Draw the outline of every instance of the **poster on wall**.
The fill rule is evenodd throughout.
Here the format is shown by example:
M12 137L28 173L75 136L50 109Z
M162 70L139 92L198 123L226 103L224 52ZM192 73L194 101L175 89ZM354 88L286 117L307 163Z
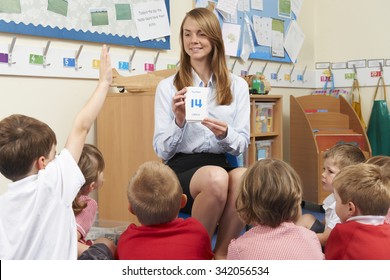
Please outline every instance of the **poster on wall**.
M303 0L216 0L212 1L204 0L195 0L195 7L205 7L213 10L219 18L224 37L225 45L228 55L241 58L245 61L248 59L258 59L279 62L295 62L304 39L304 34L296 22L297 16L301 9Z
M149 48L170 49L170 24L169 13L170 7L169 0L124 0L118 3L108 0L85 0L81 1L69 0L0 0L0 32L76 40L81 41L88 41L129 46L135 46Z

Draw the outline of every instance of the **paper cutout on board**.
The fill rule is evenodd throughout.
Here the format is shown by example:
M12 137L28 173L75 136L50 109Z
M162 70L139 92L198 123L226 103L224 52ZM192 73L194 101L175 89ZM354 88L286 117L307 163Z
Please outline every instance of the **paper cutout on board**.
M272 35L272 18L266 17L261 17L254 15L253 18L253 26L256 39L258 45L267 46L267 47L271 47Z
M133 14L135 22L138 31L138 36L141 42L142 41L164 37L170 35L170 30L168 17L167 10L163 1L156 1L154 2L146 2L138 3L133 5ZM143 32L139 32L140 30Z
M48 11L50 11L66 17L68 12L68 0L48 0Z
M225 13L230 14L230 15L235 13L237 9L237 1L239 0L219 0L216 7L220 12L224 12Z
M264 8L264 4L263 0L251 0L251 8L254 10L261 10L261 12Z
M281 17L291 18L291 0L278 0L278 15Z
M272 52L272 56L277 57L284 57L284 49L283 45L284 37L284 22L281 20L272 19L272 44L271 48Z
M237 55L238 47L239 39L240 41L241 26L236 24L224 23L222 27L222 34L224 42L225 49L226 55L232 56L236 56Z
M289 56L293 63L294 62L295 62L302 46L305 38L305 35L300 27L296 21L291 21L291 23L286 36L284 43L284 47Z
M131 15L131 11L130 4L115 4L116 18L116 20L130 20L132 19Z
M298 18L302 7L303 1L304 0L292 0L291 5L291 9L293 13L294 13L297 18Z
M92 26L104 26L109 24L107 8L101 7L103 8L90 8L90 10Z
M21 7L20 0L0 0L0 13L15 13L20 14L21 12Z

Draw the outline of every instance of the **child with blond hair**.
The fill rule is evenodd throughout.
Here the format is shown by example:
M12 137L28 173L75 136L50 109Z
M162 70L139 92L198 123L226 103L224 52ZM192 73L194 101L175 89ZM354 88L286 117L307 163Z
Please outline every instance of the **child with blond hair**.
M390 156L378 155L379 156L374 156L368 159L367 159L366 163L374 164L380 166L383 170L385 172L390 173ZM384 222L388 224L390 224L390 207L389 210L387 214Z
M298 225L303 226L316 232L322 246L324 247L331 231L336 224L340 222L335 210L335 206L336 204L333 192L333 187L332 183L335 176L341 169L351 165L361 163L365 161L365 156L359 147L349 144L336 144L324 152L324 161L323 165L322 182L323 190L332 193L325 198L322 206L325 211L325 217L324 221L320 221L310 214L305 214L295 223Z
M378 166L372 164L362 163L360 164L346 167L337 174L334 180L334 193L336 201L336 212L342 223L337 224L330 234L325 249L325 255L326 259L336 260L340 259L347 260L390 260L390 225L383 222L388 211L390 203L390 177L388 172Z
M292 167L283 161L275 159L264 159L257 162L247 170L240 185L239 193L236 202L237 211L244 222L252 226L252 228L236 239L232 240L228 248L228 252L227 259L254 260L287 260L321 260L324 258L320 244L314 232L294 224L301 214L302 190L301 181L298 175Z
M118 242L117 254L119 259L134 260L145 260L149 259L168 260L190 260L201 259L205 260L213 258L213 254L210 239L206 230L200 222L193 218L182 219L178 217L180 209L184 207L187 201L187 197L183 192L178 179L176 175L171 168L160 162L153 161L142 164L132 177L129 183L127 192L129 204L129 211L137 217L141 225L130 224L128 228L121 235Z

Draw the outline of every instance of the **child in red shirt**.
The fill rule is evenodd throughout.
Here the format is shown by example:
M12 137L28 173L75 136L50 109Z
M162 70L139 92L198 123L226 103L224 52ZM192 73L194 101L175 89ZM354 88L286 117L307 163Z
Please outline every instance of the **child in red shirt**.
M129 203L129 211L137 217L142 226L130 224L128 228L123 232L118 241L117 254L119 259L124 260L153 260L205 260L213 258L213 254L209 235L203 225L194 218L183 219L178 217L180 209L186 205L187 197L183 192L177 177L171 168L161 162L147 162L140 166L131 179L129 183L127 192Z

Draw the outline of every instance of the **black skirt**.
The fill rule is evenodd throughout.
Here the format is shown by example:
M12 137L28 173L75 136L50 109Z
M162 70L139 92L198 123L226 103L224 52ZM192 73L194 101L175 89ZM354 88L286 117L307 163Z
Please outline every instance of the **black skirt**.
M184 194L186 194L188 200L186 206L180 211L190 214L194 200L190 193L190 182L192 177L197 170L202 167L207 165L211 165L218 166L224 168L228 172L234 169L229 163L225 155L226 154L222 154L200 153L190 154L178 153L167 162L167 164L176 174L180 182Z

